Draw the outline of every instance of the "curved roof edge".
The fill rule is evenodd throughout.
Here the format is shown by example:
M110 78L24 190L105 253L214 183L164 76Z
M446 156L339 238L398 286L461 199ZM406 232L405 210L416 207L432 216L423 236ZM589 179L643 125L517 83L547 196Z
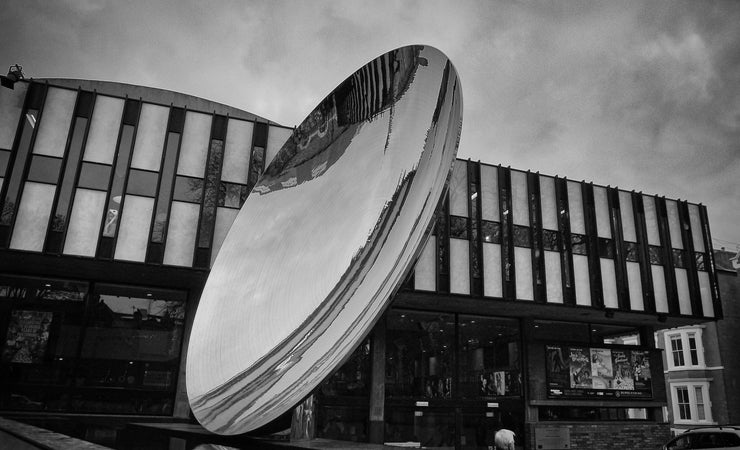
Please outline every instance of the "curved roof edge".
M95 91L102 94L119 97L140 98L146 101L180 107L186 107L190 110L205 112L213 112L231 117L254 121L266 122L271 125L285 126L260 116L231 106L194 96L164 89L117 82L68 78L30 78L26 81L45 82L52 86L74 89L79 88L90 91Z

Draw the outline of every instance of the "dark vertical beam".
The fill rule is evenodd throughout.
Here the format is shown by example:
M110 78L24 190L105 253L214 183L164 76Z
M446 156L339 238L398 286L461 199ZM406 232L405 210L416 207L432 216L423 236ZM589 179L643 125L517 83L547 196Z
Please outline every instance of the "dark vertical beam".
M712 242L708 219L707 210L704 205L699 205L700 218L703 234L704 244L707 254L707 262L706 267L709 274L709 278L711 286L711 292L715 318L719 319L723 319L723 310L721 301L716 269Z
M654 289L650 260L649 249L649 245L647 235L647 228L644 209L643 197L641 193L637 193L633 191L632 196L633 213L635 224L640 269L644 308L645 312L654 313L656 312Z
M501 246L503 291L502 298L513 301L516 297L516 284L513 233L512 201L511 194L511 169L498 166L498 179L501 233L502 239Z
M563 287L563 298L564 304L571 305L576 305L575 290L575 284L573 270L572 247L568 196L567 185L567 179L555 177L555 189L558 220L558 229L560 240L561 271Z
M700 317L704 316L703 305L702 305L697 271L694 245L691 224L687 201L677 201L679 221L684 250L686 253L686 266L690 297L691 309L691 314Z
M592 306L596 308L604 308L603 287L598 241L598 231L596 219L595 199L594 194L593 183L589 183L581 182L583 202L585 230L586 234L587 253L589 272L590 289Z
M483 276L484 270L482 254L481 207L480 164L467 160L467 167L468 193L468 204L469 218L468 222L469 250L470 292L472 296L479 297L483 295Z
M0 248L5 248L9 246L12 230L17 214L17 210L24 182L28 174L33 147L42 117L48 87L46 83L31 82L26 95L22 112L8 164L9 172L4 181L0 195ZM35 112L34 123L30 123L30 118Z
M533 295L535 303L546 303L547 299L546 288L546 273L544 260L543 237L541 202L541 195L539 177L539 173L532 173L528 171L527 176L528 201L530 226L532 238L532 246L531 250L532 258L533 284Z
M193 266L199 268L209 268L211 259L213 237L217 212L218 199L223 161L225 148L224 147L228 124L228 117L215 114L213 116L207 158L198 229L196 237L196 248Z
M631 306L626 268L625 241L624 243L620 204L619 197L619 190L616 188L607 187L607 194L610 214L611 230L614 244L615 256L615 275L617 287L618 305L619 309L627 311L631 310Z
M680 315L680 307L678 299L676 279L673 258L672 245L667 214L666 201L664 197L655 196L656 202L656 209L658 221L658 227L662 249L662 255L669 311L670 315Z
M369 442L380 444L384 443L385 379L386 345L386 332L385 315L383 315L374 328L372 334L372 340L371 385L369 405Z
M446 293L450 293L450 246L449 237L450 233L449 224L449 190L440 201L440 205L437 209L436 228L437 243L435 251L436 257L437 285L436 283L437 292Z

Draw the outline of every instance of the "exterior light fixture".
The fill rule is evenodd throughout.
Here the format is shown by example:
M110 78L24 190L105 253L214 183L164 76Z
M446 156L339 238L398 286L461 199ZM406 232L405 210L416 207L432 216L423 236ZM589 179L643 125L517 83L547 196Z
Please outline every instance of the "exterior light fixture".
M20 65L16 64L9 67L8 74L4 76L5 75L0 75L0 85L5 88L14 89L14 84L18 81L25 78Z

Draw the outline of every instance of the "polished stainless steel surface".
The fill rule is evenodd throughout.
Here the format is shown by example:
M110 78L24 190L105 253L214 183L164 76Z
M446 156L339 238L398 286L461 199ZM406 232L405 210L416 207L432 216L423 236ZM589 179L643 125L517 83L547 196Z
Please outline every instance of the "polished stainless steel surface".
M462 120L462 98L457 72L443 53L428 46L406 46L378 57L349 77L318 105L277 154L239 212L219 252L198 305L188 347L186 381L191 408L203 427L220 434L242 434L268 423L297 404L343 361L372 327L418 256L455 160Z

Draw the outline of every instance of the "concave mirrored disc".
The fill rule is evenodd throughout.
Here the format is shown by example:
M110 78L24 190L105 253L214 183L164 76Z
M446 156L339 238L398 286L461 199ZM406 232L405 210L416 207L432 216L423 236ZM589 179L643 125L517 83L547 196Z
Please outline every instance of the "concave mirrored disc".
M430 46L406 46L377 57L344 81L311 112L279 151L247 199L227 235L209 275L196 312L187 351L186 384L192 411L204 427L218 434L240 434L269 423L301 401L352 352L374 324L417 257L453 166L461 129L462 97L456 71L445 55Z

